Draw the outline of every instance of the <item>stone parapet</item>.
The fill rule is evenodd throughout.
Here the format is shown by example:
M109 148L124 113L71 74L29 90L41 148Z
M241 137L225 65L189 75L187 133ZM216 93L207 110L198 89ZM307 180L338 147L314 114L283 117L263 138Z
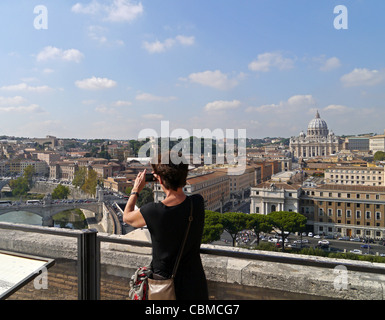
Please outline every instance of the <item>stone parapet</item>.
M383 300L385 283L385 264L297 255L293 261L293 254L273 252L251 251L246 249L207 245L202 245L202 260L206 275L212 287L216 284L221 287L238 288L229 290L231 295L223 298L228 299L264 299L264 292L270 292L276 290L277 300L282 293L286 298L297 296L318 299ZM151 248L106 242L101 242L101 261L103 274L101 280L101 297L104 293L108 299L124 299L127 291L129 278L137 267L150 264L151 258ZM77 243L75 238L64 237L53 235L0 229L0 250L4 250L52 258L62 261L77 261ZM76 273L68 277L65 284L60 280L63 275L57 277L51 283L66 287L77 287L68 283L68 278L76 282ZM125 237L101 234L110 239L121 239ZM58 299L62 299L63 295L58 288ZM219 254L207 254L215 249ZM113 289L119 287L123 289L119 293ZM245 288L240 296L239 292L241 287Z

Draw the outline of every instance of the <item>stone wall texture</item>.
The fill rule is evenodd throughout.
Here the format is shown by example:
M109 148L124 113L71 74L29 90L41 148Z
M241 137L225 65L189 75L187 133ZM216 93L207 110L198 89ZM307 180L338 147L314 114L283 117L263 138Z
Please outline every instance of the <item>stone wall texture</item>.
M383 300L385 296L384 292L385 284L385 264L341 260L304 256L298 256L299 260L303 258L303 264L293 264L241 258L228 257L220 255L202 254L202 260L209 285L209 291L210 299L232 300L251 299L336 299L361 300ZM0 250L16 252L55 259L55 265L48 270L48 289L36 290L33 281L14 294L8 299L67 299L72 300L77 298L77 244L76 239L54 235L0 229ZM150 264L151 258L151 248L134 247L130 245L101 242L101 299L114 300L120 300L127 299L129 284L129 279L137 267ZM322 262L348 263L347 271L343 275L332 268L327 268L316 266L317 261ZM352 271L349 266L383 269L383 273ZM263 254L272 257L284 257L289 254L272 252ZM226 247L226 250L238 252L251 252L244 249ZM224 250L224 247L206 245L202 245L203 248ZM108 236L113 238L118 236Z

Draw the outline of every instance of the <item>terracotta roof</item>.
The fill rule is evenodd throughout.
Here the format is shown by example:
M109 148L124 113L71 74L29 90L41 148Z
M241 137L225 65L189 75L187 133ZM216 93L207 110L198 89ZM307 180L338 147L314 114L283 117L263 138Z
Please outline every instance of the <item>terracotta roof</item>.
M211 180L222 176L227 176L226 173L218 171L214 172L211 172L206 174L195 176L188 176L187 179L187 184L194 184L199 183L205 181Z

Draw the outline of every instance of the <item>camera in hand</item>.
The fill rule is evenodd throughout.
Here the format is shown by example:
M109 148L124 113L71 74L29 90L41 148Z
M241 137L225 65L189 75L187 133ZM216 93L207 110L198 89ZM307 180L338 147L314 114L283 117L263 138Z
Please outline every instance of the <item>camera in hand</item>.
M154 177L153 173L146 173L145 180L147 182L152 182L156 181L155 177Z

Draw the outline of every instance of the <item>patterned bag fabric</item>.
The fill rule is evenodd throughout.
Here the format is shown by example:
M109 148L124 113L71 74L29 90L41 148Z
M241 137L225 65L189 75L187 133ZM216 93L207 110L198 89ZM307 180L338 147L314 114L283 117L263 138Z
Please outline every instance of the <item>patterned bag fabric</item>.
M141 267L136 270L136 271L131 278L130 281L129 299L132 300L147 300L148 290L148 279L152 272L150 267Z

